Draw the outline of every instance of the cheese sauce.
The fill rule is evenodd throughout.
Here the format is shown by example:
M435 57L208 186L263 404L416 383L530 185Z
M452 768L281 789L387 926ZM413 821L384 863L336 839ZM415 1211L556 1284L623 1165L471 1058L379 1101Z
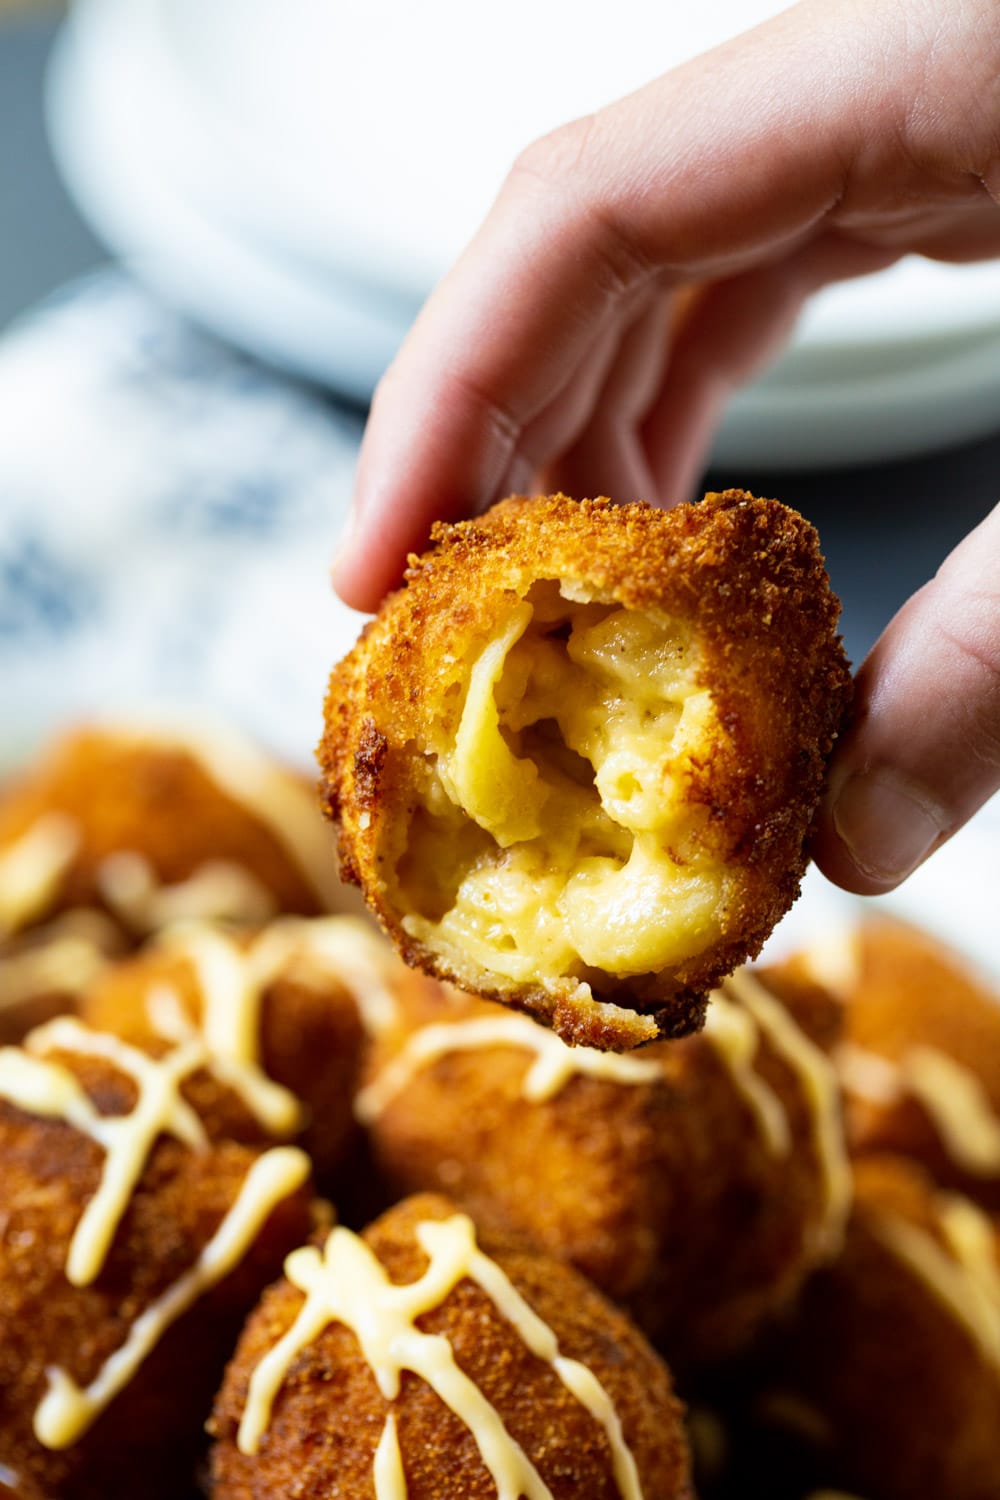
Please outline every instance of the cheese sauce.
M941 1144L955 1165L970 1175L986 1178L1000 1176L1000 1121L987 1090L977 1074L940 1049L922 1045L911 1047L895 1061L851 1043L845 1043L835 1052L835 1061L846 1091L875 1105L890 1107L908 1095L918 1101L929 1118Z
M824 1176L826 1204L822 1238L826 1251L837 1250L842 1240L852 1196L852 1182L845 1144L838 1081L831 1061L804 1033L784 1006L747 969L741 969L725 980L724 992L737 1000L751 1015L770 1044L799 1079L805 1096L811 1107L815 1147Z
M123 1344L110 1356L90 1385L81 1388L66 1371L56 1365L47 1370L49 1388L35 1412L34 1427L37 1440L50 1449L64 1449L76 1442L111 1401L126 1386L169 1327L205 1293L232 1271L249 1251L275 1207L307 1181L311 1166L305 1153L294 1147L276 1147L261 1156L251 1165L238 1196L192 1267L134 1320Z

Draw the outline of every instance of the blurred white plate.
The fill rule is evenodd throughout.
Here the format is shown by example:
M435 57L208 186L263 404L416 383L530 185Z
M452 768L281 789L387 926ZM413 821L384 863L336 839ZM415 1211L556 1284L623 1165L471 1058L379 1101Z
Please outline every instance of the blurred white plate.
M699 7L666 7L647 0L619 0L614 19L564 0L509 0L502 12L448 0L408 6L397 0L212 0L78 0L53 67L49 115L56 151L70 186L98 231L156 287L211 327L283 366L364 399L424 297L480 220L517 150L538 133L635 86L651 75L780 9L785 0L708 0ZM726 463L784 465L858 461L923 450L995 429L1000 405L1000 264L940 266L913 259L876 277L830 289L807 311L788 357L734 405L716 453Z

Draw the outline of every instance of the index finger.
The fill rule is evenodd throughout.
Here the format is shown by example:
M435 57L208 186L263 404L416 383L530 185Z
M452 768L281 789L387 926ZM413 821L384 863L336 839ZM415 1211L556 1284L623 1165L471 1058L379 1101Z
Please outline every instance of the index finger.
M376 395L360 459L351 524L335 570L335 586L350 605L372 609L398 577L408 551L421 547L434 518L455 519L490 505L517 455L521 434L571 384L608 319L627 318L629 305L654 275L675 281L721 276L776 255L807 234L842 198L855 147L876 129L870 113L886 109L885 49L875 46L859 62L856 31L862 14L853 0L833 11L808 2L666 76L595 115L575 122L533 145L519 158L484 225L426 305ZM874 12L866 5L863 24L871 41Z

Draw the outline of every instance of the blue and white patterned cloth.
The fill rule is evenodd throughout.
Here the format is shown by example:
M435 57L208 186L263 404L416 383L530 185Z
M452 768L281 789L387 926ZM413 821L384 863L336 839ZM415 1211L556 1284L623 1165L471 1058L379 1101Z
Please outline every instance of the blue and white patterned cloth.
M0 342L0 753L6 762L51 729L84 712L192 705L231 719L279 751L306 765L318 734L325 678L332 663L354 640L362 620L332 598L326 568L348 501L361 426L315 393L289 383L190 326L116 269L73 285L16 325Z

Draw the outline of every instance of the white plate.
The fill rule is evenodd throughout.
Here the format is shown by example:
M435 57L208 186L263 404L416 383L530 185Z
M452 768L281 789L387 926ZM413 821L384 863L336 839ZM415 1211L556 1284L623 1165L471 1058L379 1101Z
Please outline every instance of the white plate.
M648 0L619 0L613 19L565 0L509 0L502 13L453 0L428 0L419 8L391 0L212 0L78 0L52 74L50 117L56 150L70 185L98 230L157 287L208 325L278 363L364 399L402 336L418 305L482 216L517 149L539 132L616 94L784 5L782 0L709 0L697 7L667 7ZM995 428L1000 390L1000 263L946 267L913 259L873 277L821 293L803 319L790 355L734 407L716 455L723 461L794 465L887 457L973 437Z

